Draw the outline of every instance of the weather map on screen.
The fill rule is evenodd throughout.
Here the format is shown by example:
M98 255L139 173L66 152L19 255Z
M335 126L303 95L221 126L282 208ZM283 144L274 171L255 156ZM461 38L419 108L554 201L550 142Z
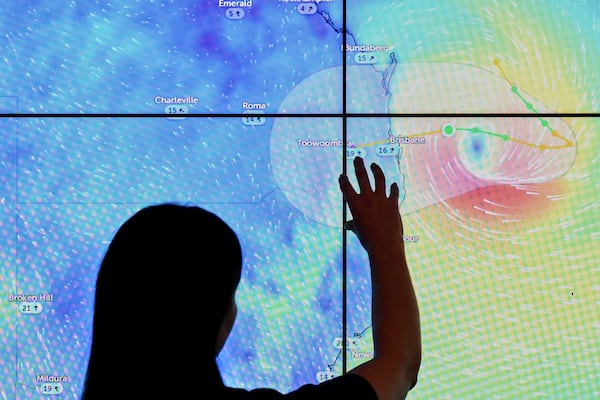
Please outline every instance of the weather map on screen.
M89 355L95 277L104 251L119 225L142 206L167 201L200 205L222 216L240 235L244 251L244 271L237 297L240 314L218 361L226 384L243 388L270 387L283 391L332 378L373 357L368 259L354 236L343 233L344 205L336 180L357 155L380 164L390 179L400 183L407 255L420 306L424 355L418 382L409 398L600 398L600 272L599 268L600 110L600 4L592 0L505 1L446 0L394 1L290 0L174 1L99 3L41 1L6 4L1 12L0 110L0 399L79 398ZM133 312L151 301L173 301L177 292L169 288L146 299L123 299Z

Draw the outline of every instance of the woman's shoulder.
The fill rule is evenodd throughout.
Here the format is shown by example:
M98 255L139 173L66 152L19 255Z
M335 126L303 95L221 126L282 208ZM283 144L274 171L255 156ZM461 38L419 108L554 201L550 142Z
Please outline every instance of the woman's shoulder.
M368 381L364 378L358 375L352 374L347 374L324 382L319 384L307 384L302 386L297 389L285 394L272 389L264 388L253 389L251 390L231 388L225 388L225 392L222 398L230 400L300 400L309 399L313 400L343 398L346 400L377 400L377 396L374 390Z

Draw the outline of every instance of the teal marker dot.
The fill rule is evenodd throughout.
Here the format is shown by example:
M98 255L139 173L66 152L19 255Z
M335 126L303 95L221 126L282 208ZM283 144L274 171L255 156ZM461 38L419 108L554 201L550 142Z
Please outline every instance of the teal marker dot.
M518 91L518 87L516 86L512 86L511 89L513 93L517 93Z
M451 137L455 135L456 131L456 129L454 125L452 124L445 124L442 128L442 134L447 137Z
M502 135L499 137L503 140L507 141L509 140L509 136L507 135Z
M541 123L542 126L546 128L550 127L549 126L549 124L546 120L542 120Z
M530 103L526 103L526 106L528 110L533 110L533 105Z
M479 133L481 131L480 128L476 127L475 127L470 130L474 133Z

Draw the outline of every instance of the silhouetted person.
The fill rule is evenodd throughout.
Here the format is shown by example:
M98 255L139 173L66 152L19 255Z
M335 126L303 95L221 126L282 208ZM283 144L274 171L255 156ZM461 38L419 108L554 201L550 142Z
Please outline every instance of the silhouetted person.
M362 399L396 400L403 398L416 383L421 357L420 327L418 308L404 252L403 229L398 207L398 186L394 183L387 195L385 177L378 165L371 164L375 185L373 189L362 159L357 158L354 164L359 186L358 194L345 176L340 176L340 185L354 219L349 226L357 235L368 254L371 266L374 358L356 367L344 375L317 385L309 384L285 395L268 388L249 391L225 387L215 361L233 326L237 312L235 293L241 276L242 250L235 232L218 216L199 207L168 204L149 206L139 211L119 228L104 257L97 279L91 352L83 396L83 400L128 399L177 399L188 398L211 399Z

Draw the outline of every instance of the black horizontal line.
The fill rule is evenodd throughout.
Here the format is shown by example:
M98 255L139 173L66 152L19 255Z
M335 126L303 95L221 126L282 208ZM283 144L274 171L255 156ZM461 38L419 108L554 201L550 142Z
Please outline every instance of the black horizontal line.
M0 113L0 118L172 118L176 119L193 118L240 118L252 116L258 116L266 118L398 118L409 117L415 118L472 117L504 118L502 117L523 118L556 117L560 118L571 117L575 118L580 117L600 117L600 112L596 113L518 113L468 113L462 112L460 113L263 113L197 113L170 115L162 113Z

